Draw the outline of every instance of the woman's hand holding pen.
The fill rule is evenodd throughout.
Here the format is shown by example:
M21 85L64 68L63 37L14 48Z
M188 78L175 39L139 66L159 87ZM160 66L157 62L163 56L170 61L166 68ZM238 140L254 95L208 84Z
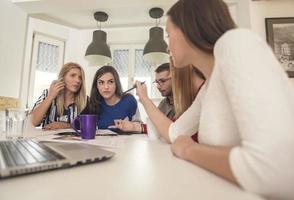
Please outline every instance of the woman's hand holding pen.
M139 98L139 99L141 102L146 99L149 99L148 95L147 90L146 84L141 84L141 82L137 81L136 82L136 92Z
M133 87L129 89L122 93L124 93L125 94L131 91L137 87L136 84L136 82ZM144 81L139 83L141 83L142 86L145 82L146 81Z
M60 81L56 80L52 82L50 86L49 91L48 97L52 99L53 99L57 96L60 91L64 89L65 85L63 81Z

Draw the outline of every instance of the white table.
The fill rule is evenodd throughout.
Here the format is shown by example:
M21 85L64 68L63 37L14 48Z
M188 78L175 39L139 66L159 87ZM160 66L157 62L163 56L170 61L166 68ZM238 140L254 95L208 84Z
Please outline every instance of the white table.
M138 136L122 136L123 138L112 137L115 139L123 139L123 146L112 150L116 152L115 157L105 162L98 163L65 169L51 171L8 179L0 181L0 200L7 200L19 199L26 200L66 199L77 200L87 199L112 200L168 200L195 199L204 200L208 199L212 200L216 199L221 200L260 200L262 198L246 192L234 185L188 162L179 159L173 156L170 150L170 146L158 140L150 140L146 137Z

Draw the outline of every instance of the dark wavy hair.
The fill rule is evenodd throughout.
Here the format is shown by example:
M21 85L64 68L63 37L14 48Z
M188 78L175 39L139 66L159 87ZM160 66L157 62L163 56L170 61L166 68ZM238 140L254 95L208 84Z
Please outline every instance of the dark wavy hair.
M212 54L214 46L217 40L227 31L236 27L236 26L229 12L227 5L221 0L179 0L168 10L167 14L170 18L173 23L182 31L187 41L191 44L205 52Z
M96 114L99 113L100 109L100 104L103 99L97 88L97 82L100 77L106 73L110 73L113 75L116 87L115 94L117 96L121 98L123 95L122 88L118 73L117 72L115 68L111 66L104 66L102 67L96 71L92 84L89 102L87 108L88 112L92 114Z

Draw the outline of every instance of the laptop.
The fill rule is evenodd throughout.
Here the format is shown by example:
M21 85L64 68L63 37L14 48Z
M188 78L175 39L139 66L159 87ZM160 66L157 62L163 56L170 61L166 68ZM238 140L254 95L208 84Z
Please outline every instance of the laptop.
M10 140L0 141L0 179L39 172L56 169L62 168L66 168L79 165L103 161L109 159L114 156L113 152L102 149L97 146L80 143L68 143L60 142L42 141L42 142L32 139L19 139L17 140Z

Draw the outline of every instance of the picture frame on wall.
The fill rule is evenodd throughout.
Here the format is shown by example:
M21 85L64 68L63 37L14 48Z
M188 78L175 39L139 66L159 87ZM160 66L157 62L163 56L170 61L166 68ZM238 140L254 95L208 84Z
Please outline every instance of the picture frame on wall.
M266 29L266 36L268 44L271 46L275 54L285 70L290 78L294 78L294 17L286 17L282 18L267 18L265 19Z

